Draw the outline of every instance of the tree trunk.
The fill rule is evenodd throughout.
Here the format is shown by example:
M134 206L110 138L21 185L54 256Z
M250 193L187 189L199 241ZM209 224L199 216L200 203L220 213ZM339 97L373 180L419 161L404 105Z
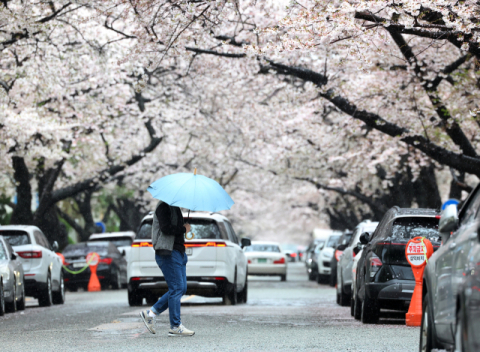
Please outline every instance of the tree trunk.
M13 210L11 220L11 224L33 225L33 215L31 210L32 198L32 191L30 183L30 174L23 158L15 156L12 159L14 171L14 178L16 183L17 199L17 203Z

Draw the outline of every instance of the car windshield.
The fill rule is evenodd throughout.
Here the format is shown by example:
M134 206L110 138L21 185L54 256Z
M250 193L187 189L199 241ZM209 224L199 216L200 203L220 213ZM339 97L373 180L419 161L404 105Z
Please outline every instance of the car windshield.
M281 252L279 247L277 245L265 244L253 244L250 246L245 247L245 252L270 252L279 253Z
M91 239L88 241L93 242L105 241L112 242L117 248L119 247L123 247L130 246L132 243L132 239L128 237L110 237L106 238L101 238Z
M190 219L191 231L194 235L194 239L222 239L220 231L215 221L206 219Z
M417 217L407 217L405 218L399 218L395 220L393 224L391 238L399 240L409 240L413 238L418 236L425 237L430 240L435 242L439 241L438 224L439 220L435 218Z
M141 226L136 236L136 239L143 239L143 240L147 239L151 239L152 235L152 222L151 220L149 221L145 221Z
M327 246L328 247L332 247L332 248L336 246L340 237L339 235L335 235L337 236L332 236L328 239Z
M6 260L7 258L7 256L6 251L2 242L0 242L0 260Z
M26 245L31 244L30 237L27 232L23 231L11 230L0 230L0 234L4 237L6 241L8 241L11 246L15 246Z
M108 245L98 245L95 243L84 243L80 244L71 244L66 247L62 253L66 257L85 256L91 252L95 252L102 256L106 256L108 252Z

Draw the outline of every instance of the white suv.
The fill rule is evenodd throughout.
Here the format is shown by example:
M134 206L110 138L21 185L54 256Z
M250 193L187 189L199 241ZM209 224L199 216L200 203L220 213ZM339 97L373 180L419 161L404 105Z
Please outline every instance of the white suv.
M51 306L53 303L58 304L63 304L65 300L65 294L62 270L62 261L55 251L59 249L56 241L52 246L39 228L35 226L13 225L0 227L0 233L12 247L22 264L24 271L25 292L27 296L32 296L38 299L40 306Z
M341 235L333 234L328 237L325 243L327 243L321 249L317 255L317 261L318 269L317 282L320 283L328 282L330 276L331 270L331 260L334 254L336 246Z
M224 304L230 305L247 301L247 260L242 248L251 244L250 240L246 238L239 241L230 223L226 217L215 213L197 212L190 215L189 222L195 237L194 239L185 241L186 253L188 257L188 263L186 268L187 280L187 294L194 294L209 297L222 297ZM128 299L131 306L141 305L145 297L148 304L154 304L160 296L169 290L163 274L155 262L155 253L151 244L153 211L143 219L135 240L132 244L128 264L127 274L128 278Z

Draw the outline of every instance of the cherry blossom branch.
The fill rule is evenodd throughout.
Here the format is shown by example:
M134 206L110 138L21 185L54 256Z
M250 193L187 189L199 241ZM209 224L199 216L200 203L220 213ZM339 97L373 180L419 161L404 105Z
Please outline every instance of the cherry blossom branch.
M234 54L236 53L223 53L216 51L212 50L208 50L190 47L186 47L184 48L188 51L194 52L198 54L207 54L231 58L242 58L247 57L245 53Z

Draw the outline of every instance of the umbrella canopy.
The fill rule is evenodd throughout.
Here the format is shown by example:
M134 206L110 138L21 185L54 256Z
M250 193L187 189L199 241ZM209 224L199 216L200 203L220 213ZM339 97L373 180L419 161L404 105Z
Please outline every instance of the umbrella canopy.
M147 190L151 193L153 197L162 201L172 206L176 206L186 208L193 211L206 211L215 212L230 209L234 202L225 190L214 180L202 175L196 175L196 168L194 173L179 173L166 176L159 179L151 184Z

